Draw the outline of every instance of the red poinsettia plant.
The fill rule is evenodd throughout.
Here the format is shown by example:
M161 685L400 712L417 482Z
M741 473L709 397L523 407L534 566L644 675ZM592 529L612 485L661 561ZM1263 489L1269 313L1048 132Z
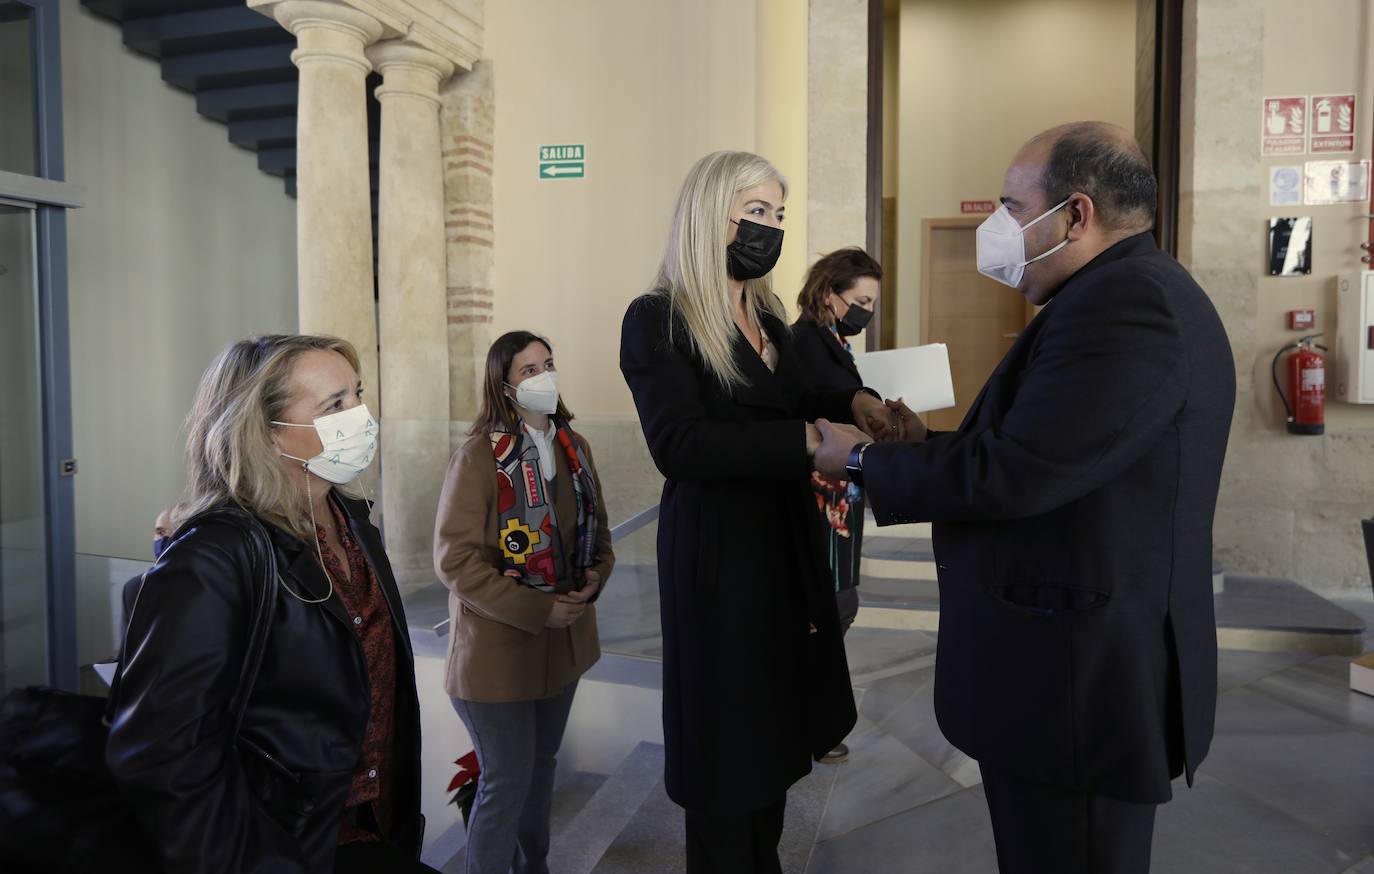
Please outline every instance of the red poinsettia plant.
M449 785L447 791L454 793L450 802L459 806L465 826L468 823L473 803L476 795L480 773L477 755L475 750L461 757L453 762L460 767Z

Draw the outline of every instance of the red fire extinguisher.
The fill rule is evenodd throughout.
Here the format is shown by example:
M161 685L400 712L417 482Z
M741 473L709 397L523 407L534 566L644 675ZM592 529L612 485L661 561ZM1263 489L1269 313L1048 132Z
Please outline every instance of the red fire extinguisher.
M1287 414L1287 429L1290 434L1319 435L1324 433L1325 383L1325 347L1314 342L1322 334L1313 334L1283 347L1275 355L1271 368L1273 383ZM1279 382L1278 371L1279 362L1285 352L1291 352L1286 362L1288 392L1286 396Z

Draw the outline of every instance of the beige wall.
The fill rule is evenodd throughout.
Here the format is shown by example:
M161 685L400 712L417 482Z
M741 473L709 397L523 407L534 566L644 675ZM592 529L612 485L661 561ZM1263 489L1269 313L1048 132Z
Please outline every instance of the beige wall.
M618 369L620 324L627 304L650 285L665 239L671 206L681 180L694 161L715 149L755 149L756 39L754 4L732 0L704 0L687 4L665 0L603 0L594 4L506 0L487 5L485 54L494 61L497 115L495 141L495 334L522 327L549 335L556 349L566 400L583 419L633 416L633 405ZM536 159L540 144L586 143L588 159L585 180L540 181Z
M1364 239L1366 204L1273 208L1268 205L1268 167L1280 164L1301 164L1304 159L1259 157L1259 110L1264 95L1358 91L1356 157L1370 157L1370 100L1374 95L1374 8L1365 0L1314 0L1300 5L1274 0L1191 0L1185 16L1180 257L1216 302L1233 344L1238 374L1238 398L1216 527L1216 552L1228 570L1291 577L1313 588L1330 592L1368 592L1368 574L1358 521L1374 512L1374 409L1328 402L1325 437L1288 436L1268 372L1273 353L1296 335L1284 330L1283 313L1292 308L1317 308L1321 330L1334 331L1335 276L1360 269L1358 244ZM1273 215L1311 215L1314 220L1314 271L1310 277L1281 279L1264 276L1267 221Z
M809 242L808 85L808 4L797 0L757 0L756 40L757 56L755 95L755 150L773 162L789 181L783 252L772 274L773 288L794 316L796 297L814 255Z
M141 559L150 557L152 520L160 508L176 499L183 485L181 425L200 375L213 355L231 340L255 332L294 331L296 324L294 202L285 196L281 181L258 171L254 154L230 145L224 127L197 116L193 97L162 82L158 63L125 50L118 27L91 15L75 0L64 0L61 10L67 178L84 187L88 206L69 215L70 322L74 439L81 470L75 481L77 551Z
M1095 118L1133 128L1135 98L1136 0L1043 0L1031 3L1014 0L903 0L900 11L899 230L898 346L915 345L920 337L921 222L924 218L958 216L961 200L996 199L1006 166L1022 142L1054 124Z
M755 150L775 160L792 185L779 295L789 301L803 272L806 229L806 5L792 0L702 0L688 4L667 0L603 0L594 4L552 4L536 0L504 0L487 6L485 55L493 61L496 102L494 189L495 243L493 336L520 327L548 334L555 345L564 393L598 459L612 524L656 502L662 482L650 461L618 363L621 320L628 302L649 288L664 244L672 204L685 172L701 156L718 149ZM586 143L588 175L582 180L541 181L537 177L537 149L541 144Z

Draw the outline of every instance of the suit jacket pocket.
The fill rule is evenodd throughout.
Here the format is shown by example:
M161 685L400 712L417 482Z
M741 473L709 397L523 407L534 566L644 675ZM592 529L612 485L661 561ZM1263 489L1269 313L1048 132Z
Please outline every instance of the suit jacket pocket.
M1001 603L1033 615L1045 616L1085 610L1100 606L1110 601L1110 593L1097 589L1082 586L1051 583L1023 584L1010 583L990 586L990 594Z

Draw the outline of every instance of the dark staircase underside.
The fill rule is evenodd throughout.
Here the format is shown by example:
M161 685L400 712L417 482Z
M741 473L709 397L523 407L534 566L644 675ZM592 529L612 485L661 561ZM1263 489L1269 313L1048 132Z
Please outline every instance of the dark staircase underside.
M81 0L89 11L120 24L126 48L159 61L164 81L195 96L198 114L226 125L229 142L256 153L261 171L282 179L287 195L296 197L298 72L290 58L296 38L272 19L248 8L243 0ZM377 215L377 167L380 132L380 107L373 93L381 78L373 74L366 85L373 231L375 242Z

